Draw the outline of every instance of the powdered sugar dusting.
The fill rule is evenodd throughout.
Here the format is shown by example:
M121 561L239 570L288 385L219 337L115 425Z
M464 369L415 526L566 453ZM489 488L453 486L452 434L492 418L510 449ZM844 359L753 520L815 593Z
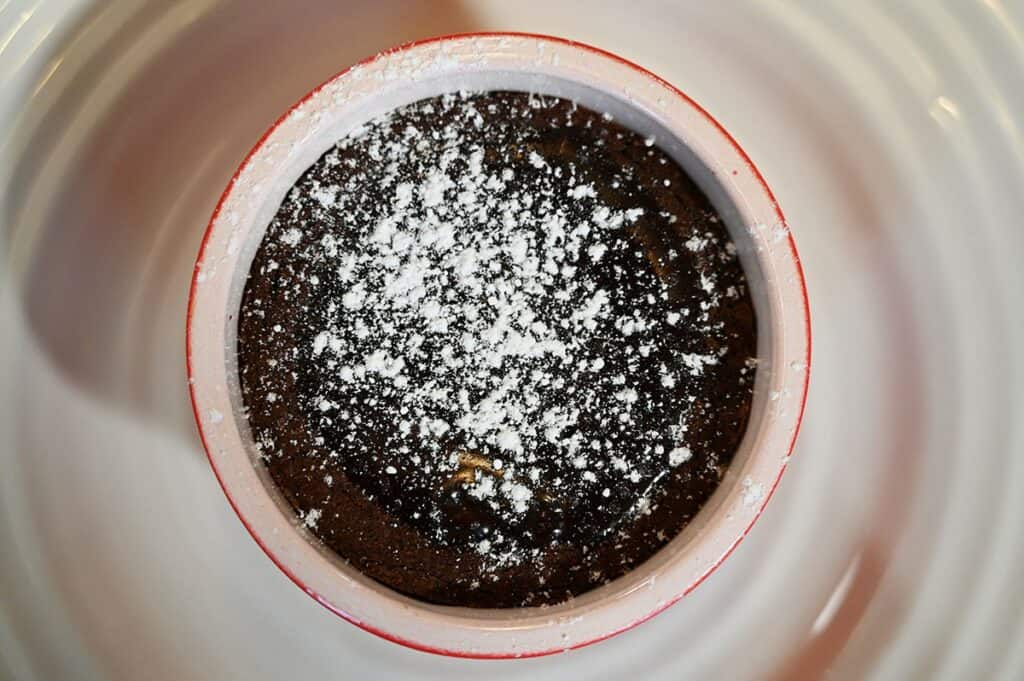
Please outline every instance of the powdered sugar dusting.
M280 409L289 394L316 429L314 459L333 490L336 458L350 462L345 474L392 480L407 489L436 490L437 502L401 505L403 516L430 529L436 542L462 542L493 570L535 559L542 547L526 528L537 514L561 513L579 498L595 498L623 521L652 513L669 476L697 475L717 461L689 425L693 419L706 420L715 407L693 396L715 379L723 362L743 364L747 357L734 358L716 311L741 295L741 279L721 280L709 267L692 273L692 293L679 294L688 263L733 262L721 233L693 232L671 249L648 235L675 230L676 216L662 206L607 190L636 180L628 168L601 185L583 169L545 156L543 147L524 144L520 158L496 153L477 132L483 104L471 94L455 94L405 107L402 125L394 115L364 125L322 158L318 171L288 195L266 237L267 256L256 275L274 277L275 296L294 301L299 319L286 319L273 352L272 379L265 381L265 410ZM445 520L446 498L461 495L483 505L501 522L469 533ZM421 130L414 119L427 114L444 114L446 124ZM257 441L267 458L279 451L278 439L265 432ZM324 509L306 510L303 522L312 529L322 526ZM366 169L353 162L349 152L357 148L374 162ZM263 300L256 299L247 314L264 319ZM614 538L615 526L594 529ZM329 225L316 231L299 227L307 224ZM368 191L382 200L364 201Z

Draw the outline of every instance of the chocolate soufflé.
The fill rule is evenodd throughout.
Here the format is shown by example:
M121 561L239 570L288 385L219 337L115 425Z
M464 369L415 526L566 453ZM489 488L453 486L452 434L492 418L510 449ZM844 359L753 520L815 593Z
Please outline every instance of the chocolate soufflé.
M756 369L756 321L744 272L721 216L690 177L658 144L571 100L520 92L455 93L415 102L351 131L304 173L281 204L252 262L238 317L237 356L244 410L262 461L306 529L355 568L404 595L435 604L490 608L554 605L618 578L652 556L683 529L714 493L743 437L750 413Z

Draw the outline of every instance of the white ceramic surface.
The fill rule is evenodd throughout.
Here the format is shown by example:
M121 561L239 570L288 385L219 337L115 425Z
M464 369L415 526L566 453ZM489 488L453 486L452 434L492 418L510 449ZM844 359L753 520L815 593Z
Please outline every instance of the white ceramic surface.
M738 3L682 2L346 2L308 2L302 13L285 3L198 0L90 5L34 0L0 2L0 269L0 379L4 403L0 420L0 675L20 679L257 678L612 679L1020 679L1024 674L1024 436L1020 416L1024 407L1024 275L1022 271L1024 196L1024 5L1018 0L765 1ZM182 374L185 294L199 236L224 184L268 120L338 69L385 46L428 35L482 29L527 30L575 37L633 59L681 86L730 130L768 178L800 246L814 313L815 353L811 396L797 451L766 513L734 555L700 588L656 619L606 642L564 655L510 662L452 660L406 650L349 626L298 591L258 550L225 503L196 440Z
M345 71L308 95L281 117L248 155L219 202L202 243L193 278L188 313L187 355L191 395L204 447L232 506L261 547L297 585L334 612L384 637L426 651L466 657L526 657L565 651L608 638L658 613L706 580L734 549L763 510L788 461L804 409L810 362L810 330L805 285L793 241L771 191L736 143L705 111L667 83L616 56L564 40L521 34L477 34L415 43L386 53ZM684 531L651 559L613 583L557 606L489 611L428 605L397 594L360 574L312 539L268 476L245 420L236 375L237 315L250 263L271 220L287 193L309 166L352 130L389 111L424 98L459 90L511 89L565 97L607 114L644 136L651 136L703 185L724 218L746 268L759 320L758 368L751 422L720 489Z

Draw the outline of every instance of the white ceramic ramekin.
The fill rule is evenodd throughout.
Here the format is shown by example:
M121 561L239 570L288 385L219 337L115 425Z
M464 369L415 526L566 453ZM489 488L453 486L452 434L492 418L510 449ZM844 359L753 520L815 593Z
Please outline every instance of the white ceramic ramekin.
M403 46L355 65L311 92L271 126L243 162L224 193L207 229L195 267L187 323L188 374L196 419L210 462L233 508L265 553L304 591L342 617L387 639L426 651L468 657L527 657L562 651L602 640L650 618L695 588L728 556L757 519L785 468L801 419L809 377L810 321L804 282L797 253L776 200L748 156L714 118L681 91L640 67L599 49L557 38L519 34L475 34L434 39ZM436 606L409 599L358 573L306 532L259 463L241 406L235 370L236 317L249 265L273 215L296 178L348 131L371 118L414 100L457 90L524 90L572 98L645 135L650 134L696 179L724 216L748 274L758 317L759 361L752 418L742 445L718 491L690 525L654 557L622 578L561 605L537 608L486 610Z

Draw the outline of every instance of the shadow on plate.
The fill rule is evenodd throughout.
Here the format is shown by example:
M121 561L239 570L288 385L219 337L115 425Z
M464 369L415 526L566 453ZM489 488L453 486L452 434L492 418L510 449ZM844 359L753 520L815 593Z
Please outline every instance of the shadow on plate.
M32 246L22 255L19 297L38 345L69 380L96 398L196 443L184 367L184 324L191 271L203 231L219 196L239 163L267 127L298 98L336 72L386 47L433 35L474 30L478 26L462 1L447 0L430 3L368 0L345 2L304 2L300 12L290 3L151 3L133 13L113 39L97 48L88 46L96 15L84 19L66 54L55 55L62 68L75 69L75 76L49 109L24 119L39 122L13 175L11 213L4 216L7 240L28 238ZM56 190L43 197L30 195L46 173ZM115 70L136 69L122 88L111 88ZM66 165L50 162L55 149L75 151ZM107 108L95 122L82 120L97 105ZM44 216L30 225L23 217L30 214ZM30 200L44 208L27 212ZM130 53L138 63L124 63Z

